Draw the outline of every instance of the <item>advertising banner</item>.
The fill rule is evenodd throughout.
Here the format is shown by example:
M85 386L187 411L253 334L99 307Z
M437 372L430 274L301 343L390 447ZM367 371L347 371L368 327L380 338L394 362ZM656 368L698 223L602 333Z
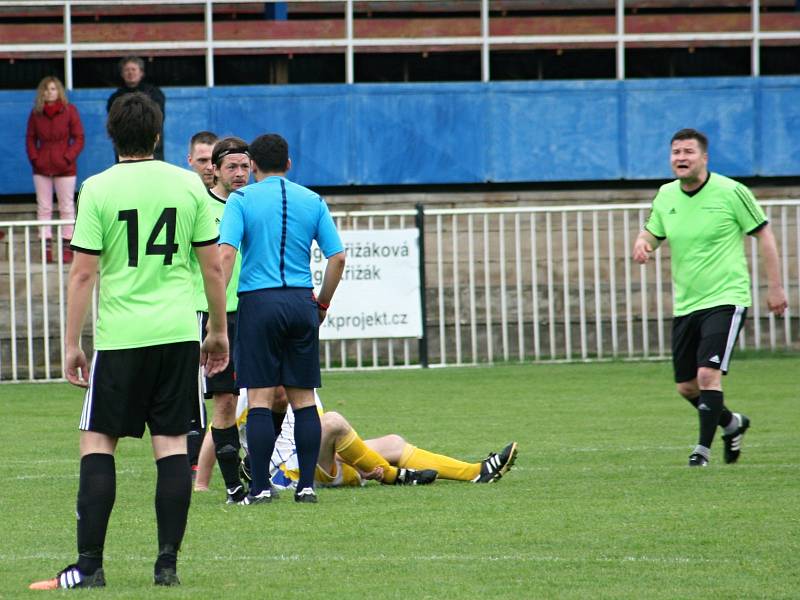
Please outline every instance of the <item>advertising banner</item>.
M379 230L339 231L346 251L346 266L325 321L320 328L320 340L392 338L421 338L422 332L420 297L418 229L403 229L399 230ZM315 291L319 291L327 261L315 244L312 250L311 269Z

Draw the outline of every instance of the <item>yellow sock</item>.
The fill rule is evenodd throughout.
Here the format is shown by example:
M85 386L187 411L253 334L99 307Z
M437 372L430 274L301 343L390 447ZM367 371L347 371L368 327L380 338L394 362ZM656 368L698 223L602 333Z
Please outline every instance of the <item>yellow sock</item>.
M425 469L435 469L439 473L438 478L465 481L470 481L480 474L481 463L467 463L444 455L436 454L414 446L410 444L406 444L399 462L400 467L420 470Z
M397 469L393 467L379 454L367 446L353 429L345 437L336 447L336 451L343 460L353 466L365 472L370 472L379 466L383 468L384 475L383 483L392 484L396 481Z

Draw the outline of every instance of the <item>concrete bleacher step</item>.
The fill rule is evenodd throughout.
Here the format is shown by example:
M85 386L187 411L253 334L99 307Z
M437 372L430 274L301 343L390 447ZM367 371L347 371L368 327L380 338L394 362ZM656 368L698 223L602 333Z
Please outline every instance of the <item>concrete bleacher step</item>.
M13 203L4 203L0 204L0 222L5 221L31 220L36 218L36 208L35 200L31 202Z

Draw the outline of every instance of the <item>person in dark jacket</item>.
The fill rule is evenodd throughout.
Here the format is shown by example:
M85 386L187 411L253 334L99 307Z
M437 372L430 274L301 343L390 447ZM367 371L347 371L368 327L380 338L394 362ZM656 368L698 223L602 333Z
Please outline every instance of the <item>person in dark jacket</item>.
M26 150L33 169L33 178L37 202L37 216L39 220L51 220L53 215L53 195L54 189L58 202L60 219L74 221L75 215L74 197L76 181L76 161L84 146L84 132L77 108L68 102L64 87L58 78L49 76L42 79L38 85L35 103L28 120L26 138ZM70 262L73 256L69 246L73 231L73 224L62 227L63 262ZM40 226L39 236L46 240L47 262L53 262L51 225Z
M109 112L115 100L124 95L136 92L142 92L155 102L161 110L164 119L166 119L165 106L165 97L162 91L156 86L143 81L145 74L144 61L136 56L126 56L119 61L119 73L125 85L119 87L107 100L107 112ZM154 158L158 160L164 160L163 131L154 150Z

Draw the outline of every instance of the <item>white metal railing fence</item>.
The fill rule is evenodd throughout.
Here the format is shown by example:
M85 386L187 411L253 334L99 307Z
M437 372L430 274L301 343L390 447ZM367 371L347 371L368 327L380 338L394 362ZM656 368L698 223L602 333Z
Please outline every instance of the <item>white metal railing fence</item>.
M170 50L204 51L206 59L206 86L214 87L214 50L239 49L243 50L264 49L323 48L344 51L346 83L354 83L354 55L357 49L384 47L470 46L481 49L481 81L490 81L490 51L496 47L511 47L520 45L541 46L552 44L614 44L616 51L616 79L625 79L625 49L630 44L724 41L749 43L751 47L751 76L760 75L760 45L765 40L800 40L800 30L762 31L760 22L761 0L754 0L751 5L751 26L750 31L657 33L625 33L625 0L612 0L615 10L615 32L607 34L509 35L490 35L491 0L479 0L467 4L480 6L481 34L472 36L406 37L396 38L356 37L354 31L354 0L343 0L337 3L325 0L288 0L288 4L322 2L328 5L340 4L344 9L345 37L340 38L221 40L214 39L214 4L266 4L263 0L107 0L4 0L3 6L55 6L63 8L64 43L0 44L0 53L62 53L65 65L65 84L69 90L73 85L73 54L83 52L109 52L122 53ZM188 5L204 5L204 38L195 40L160 41L73 42L72 6L154 5ZM374 0L388 3L393 0Z
M669 249L667 244L648 265L636 265L630 258L632 245L649 211L649 204L445 210L427 210L428 238L435 237L426 261L435 264L435 272L428 277L428 338L431 364L472 364L501 361L554 360L586 360L608 358L669 357L672 302ZM800 305L800 200L762 202L778 239L782 275L792 308L779 320L765 310L766 283L761 270L755 237L746 242L751 272L753 303L739 348L797 349L800 336L796 307Z
M632 244L648 213L647 204L611 204L588 206L440 209L426 210L421 220L416 210L364 211L334 214L340 229L387 229L412 227L422 222L424 247L426 340L400 339L323 341L320 356L324 369L402 367L461 365L516 361L666 358L670 353L671 295L669 247L662 248L648 265L636 265L630 258ZM0 311L0 381L45 380L61 378L66 290L66 267L56 244L53 265L45 262L43 241L36 239L37 221L0 222ZM784 318L775 318L765 310L765 282L754 237L745 242L751 270L753 305L739 343L741 349L798 350L800 337L800 199L763 202L778 241L782 275L790 306ZM90 351L98 305L95 297L83 336ZM67 221L51 221L58 226L56 241Z
M0 298L0 368L0 380L28 380L61 378L64 353L67 275L63 258L64 243L61 228L71 222L52 220L48 221L22 221L0 222L0 290L3 294ZM55 235L52 241L52 255L55 263L47 263L46 242L37 235L41 224L53 225ZM97 303L96 298L92 303L92 318L91 331L93 337Z

